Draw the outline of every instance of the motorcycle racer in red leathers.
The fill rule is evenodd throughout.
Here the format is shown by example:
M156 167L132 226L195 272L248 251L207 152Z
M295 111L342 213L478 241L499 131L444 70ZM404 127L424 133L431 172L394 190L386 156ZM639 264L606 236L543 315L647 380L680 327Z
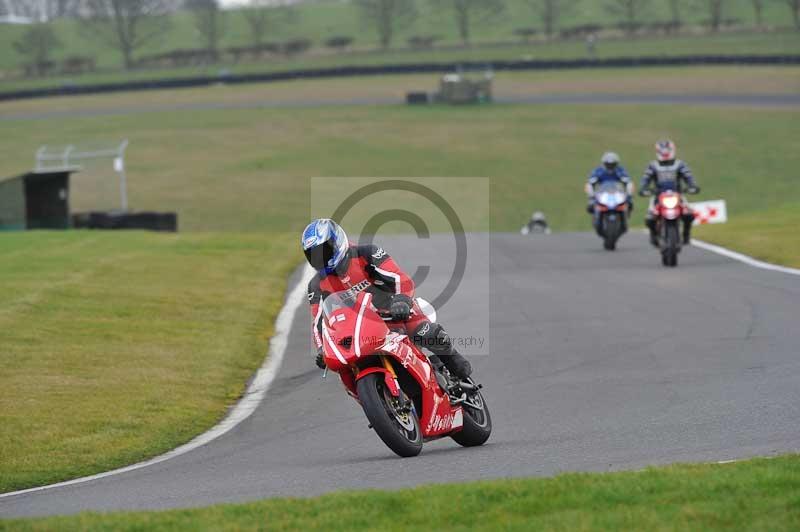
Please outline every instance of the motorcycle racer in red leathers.
M415 285L413 281L396 263L383 248L373 245L358 245L350 243L344 230L331 219L318 219L310 223L304 231L301 242L307 261L317 272L308 285L308 296L312 318L312 333L317 349L316 363L321 368L325 367L322 352L321 324L322 314L321 303L330 294L342 291L349 291L355 294L365 291L372 293L374 306L379 310L390 312L393 321L388 324L392 329L400 329L410 336L416 345L424 347L437 356L453 375L465 380L471 373L471 365L456 349L447 333L441 325L428 320L414 298Z

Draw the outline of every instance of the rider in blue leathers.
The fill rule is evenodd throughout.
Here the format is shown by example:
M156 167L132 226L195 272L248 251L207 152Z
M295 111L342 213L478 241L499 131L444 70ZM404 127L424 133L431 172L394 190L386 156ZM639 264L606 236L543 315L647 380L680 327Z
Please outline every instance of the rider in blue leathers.
M633 211L633 203L632 199L633 185L630 177L624 168L620 164L620 158L615 152L606 152L601 159L601 165L593 170L589 177L585 188L586 192L589 197L587 208L588 213L594 215L595 200L594 196L596 187L604 182L611 181L621 182L625 185L628 196L628 200L629 211Z

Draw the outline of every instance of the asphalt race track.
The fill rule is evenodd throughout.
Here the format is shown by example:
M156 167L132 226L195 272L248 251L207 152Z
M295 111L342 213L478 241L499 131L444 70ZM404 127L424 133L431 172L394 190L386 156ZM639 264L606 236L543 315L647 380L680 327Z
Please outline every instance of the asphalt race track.
M800 277L760 270L696 248L683 249L678 269L665 269L642 234L625 235L617 252L603 252L599 238L589 234L471 236L491 249L490 273L483 253L474 253L457 296L440 310L440 320L456 338L487 330L486 317L490 308L489 356L472 356L478 379L483 382L494 421L494 434L485 447L464 450L448 439L426 444L421 457L397 459L369 429L359 406L345 394L335 375L323 380L310 354L307 307L303 304L295 319L284 364L263 403L252 416L229 433L199 449L151 467L82 484L0 499L0 517L71 513L86 510L149 509L195 506L287 495L308 496L345 488L395 488L417 484L517 476L550 475L566 471L607 471L684 461L716 461L800 450ZM448 236L421 241L398 236L382 242L401 264L413 272L413 263L431 260L432 271L419 295L429 295L450 276Z

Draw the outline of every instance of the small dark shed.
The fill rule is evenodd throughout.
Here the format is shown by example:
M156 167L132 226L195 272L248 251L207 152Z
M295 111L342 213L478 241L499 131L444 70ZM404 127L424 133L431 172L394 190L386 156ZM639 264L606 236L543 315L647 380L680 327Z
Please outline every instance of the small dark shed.
M70 175L78 169L68 167L67 169L34 171L15 177L0 181L0 231L9 231L31 229L66 229L70 227L69 192Z

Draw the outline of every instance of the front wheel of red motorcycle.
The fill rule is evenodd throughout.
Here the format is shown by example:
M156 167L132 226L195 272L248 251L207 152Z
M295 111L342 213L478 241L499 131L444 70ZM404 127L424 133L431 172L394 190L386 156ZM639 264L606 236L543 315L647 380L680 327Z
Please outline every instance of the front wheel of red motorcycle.
M491 435L492 427L491 417L485 400L478 388L475 391L467 395L466 400L461 403L463 411L463 426L462 430L452 435L452 439L460 445L467 447L483 445Z
M357 386L358 396L366 416L372 427L381 439L393 452L402 457L410 457L418 455L422 451L423 440L418 418L411 401L406 398L402 400L393 396L386 386L383 374L373 373L359 380Z

